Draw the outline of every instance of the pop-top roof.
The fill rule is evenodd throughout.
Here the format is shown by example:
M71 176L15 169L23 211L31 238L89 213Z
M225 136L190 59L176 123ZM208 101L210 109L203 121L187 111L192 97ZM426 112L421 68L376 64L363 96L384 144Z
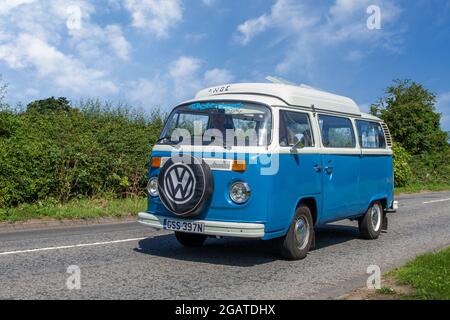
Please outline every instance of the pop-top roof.
M317 110L323 110L360 116L361 112L357 104L352 99L330 93L307 87L274 83L241 83L239 84L231 84L204 89L197 93L196 99L211 97L218 95L239 94L250 94L270 96L279 98L289 105L310 108L314 105Z

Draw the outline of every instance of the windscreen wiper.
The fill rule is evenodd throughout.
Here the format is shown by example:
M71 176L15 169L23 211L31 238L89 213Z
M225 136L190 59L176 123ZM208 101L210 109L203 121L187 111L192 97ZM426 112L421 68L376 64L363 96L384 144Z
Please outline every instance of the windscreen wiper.
M160 138L154 143L157 144L165 140L168 140L168 144L177 144L177 142L171 140L170 137L171 139L171 137L167 135L165 136Z
M166 135L158 139L155 143L156 144L157 144L163 141L164 140L169 139L168 135Z

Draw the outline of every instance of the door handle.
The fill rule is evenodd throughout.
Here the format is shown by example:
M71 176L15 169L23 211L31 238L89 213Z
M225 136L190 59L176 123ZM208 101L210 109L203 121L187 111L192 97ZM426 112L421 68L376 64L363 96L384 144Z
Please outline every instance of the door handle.
M334 167L330 165L326 166L325 169L326 173L330 175L331 174L333 173Z
M321 172L322 171L322 167L320 165L316 165L313 167L316 172Z

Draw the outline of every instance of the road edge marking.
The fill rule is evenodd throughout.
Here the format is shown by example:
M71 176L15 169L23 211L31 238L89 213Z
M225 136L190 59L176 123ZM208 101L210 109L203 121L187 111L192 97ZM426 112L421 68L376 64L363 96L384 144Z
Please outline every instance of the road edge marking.
M0 256L12 255L16 254L29 253L40 252L60 250L76 248L96 246L100 246L105 245L122 243L138 241L146 239L146 237L142 237L144 238L136 238L119 240L99 242L82 244L71 245L51 247L20 250L5 252L0 252Z
M423 204L428 204L442 202L450 201L450 198L446 198L448 199L440 199L431 201L423 202Z

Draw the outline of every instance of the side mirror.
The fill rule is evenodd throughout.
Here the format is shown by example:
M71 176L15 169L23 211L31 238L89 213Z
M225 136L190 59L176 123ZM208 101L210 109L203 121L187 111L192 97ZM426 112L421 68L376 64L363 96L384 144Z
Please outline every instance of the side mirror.
M297 150L302 149L306 147L304 139L302 139L296 143L291 149L292 154L293 153L297 152Z

